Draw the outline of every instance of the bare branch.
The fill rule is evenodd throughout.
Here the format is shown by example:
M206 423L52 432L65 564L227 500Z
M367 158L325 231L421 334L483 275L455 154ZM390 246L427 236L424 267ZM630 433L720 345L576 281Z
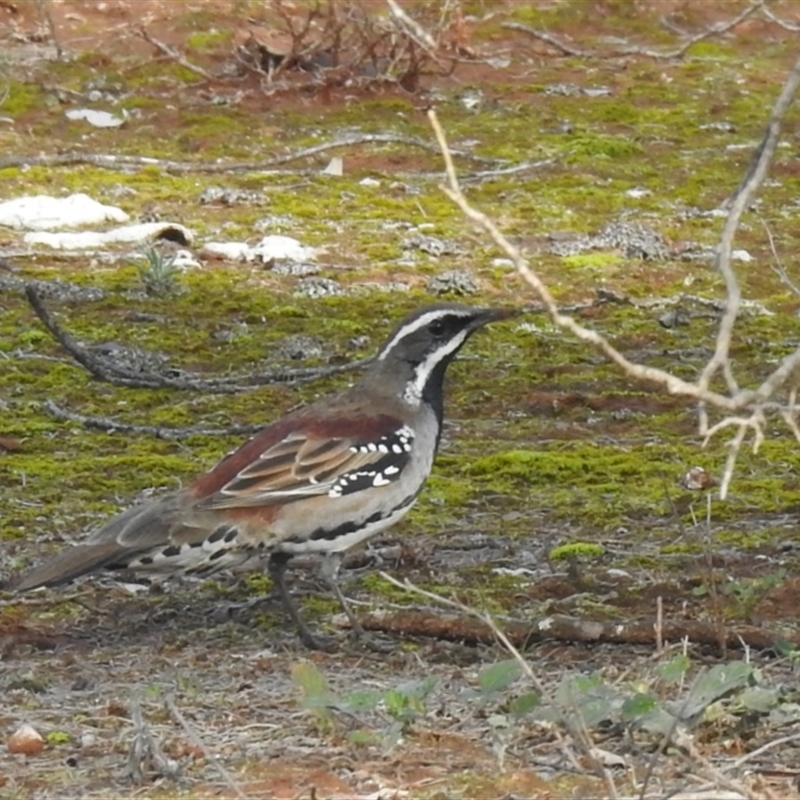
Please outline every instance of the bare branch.
M774 105L763 141L754 155L753 164L745 179L738 188L731 203L730 211L724 225L716 255L716 266L722 275L726 287L727 307L720 322L714 354L703 370L698 381L699 388L707 389L712 378L728 359L732 334L741 301L741 291L731 264L731 256L733 241L743 213L749 205L752 198L765 179L769 165L776 149L782 120L800 85L800 57L794 65L780 94Z
M800 58L797 59L774 105L762 143L754 155L752 166L734 194L717 250L717 265L726 284L726 303L716 339L715 351L696 383L691 383L663 370L631 362L596 331L584 327L559 309L545 284L531 268L518 249L507 240L491 219L468 203L460 187L445 137L434 111L429 111L428 115L444 157L448 184L441 187L466 216L484 229L501 249L510 257L518 271L541 299L553 323L594 346L631 377L660 385L669 393L693 398L699 401L699 428L706 442L719 430L732 426L739 427L732 440L719 493L722 500L726 497L739 451L748 431L753 431L753 447L756 452L764 438L766 403L800 367L800 347L790 353L756 390L739 389L729 357L732 334L742 301L739 285L730 263L733 242L741 217L763 181L775 152L783 118L800 84ZM749 410L750 416L734 416L710 427L706 404L731 413ZM796 408L776 407L796 437L800 431L796 418ZM712 378L721 369L725 378L728 394L712 391L710 385Z
M367 144L396 144L412 146L438 153L438 145L418 137L393 134L370 133L349 136L305 148L283 155L257 162L233 162L226 164L194 162L181 162L138 156L84 153L80 152L32 156L10 156L0 157L0 168L30 166L69 166L79 164L89 164L98 168L121 170L146 166L158 167L172 174L197 173L215 174L268 171L275 167L322 153L335 148ZM496 165L503 163L495 159L479 156L464 150L453 150L451 154L470 159L475 162Z
M800 25L790 23L780 18L766 5L764 5L761 10L764 16L771 21L777 24L784 29L794 32L800 31Z
M407 579L401 582L384 572L379 570L378 575L397 587L419 595L433 601L438 604L447 606L467 615L476 618L488 626L494 634L519 665L523 672L540 694L546 694L545 687L536 676L531 667L518 650L498 627L491 615L485 612L481 612L462 603L428 591L416 585Z
M723 34L730 30L742 22L750 16L756 11L764 7L765 0L758 0L750 6L746 8L739 14L726 23L719 23L692 37L683 45L675 50L662 53L655 51L640 51L642 55L649 55L655 58L673 59L683 57L690 48L694 45L705 39Z
M187 60L177 49L166 44L150 36L145 27L140 26L138 33L144 40L155 47L167 57L187 69L199 75L208 81L213 78L207 71L195 64Z
M292 369L281 368L247 375L232 375L207 378L196 373L185 372L177 377L156 372L129 371L109 364L75 341L55 320L48 310L34 284L28 283L25 287L26 296L32 308L50 333L74 359L95 378L115 385L133 388L166 388L222 394L230 394L242 392L256 386L278 383L294 383L312 380L364 367L371 362L372 357L340 365Z
M143 766L152 768L160 775L174 779L178 777L180 771L179 764L166 756L159 742L153 735L149 726L144 719L139 698L135 696L131 702L131 722L133 726L133 738L129 749L127 766L129 775L137 782L143 782Z
M674 50L664 51L653 50L636 46L631 46L609 51L584 50L568 45L553 35L522 23L508 22L502 24L503 28L520 31L546 43L564 55L583 58L612 58L631 55L638 55L656 59L670 60L682 58L692 46L710 37L724 34L742 22L757 11L765 8L765 0L758 0L727 22L712 25L690 38L683 44Z
M37 5L40 13L44 18L47 24L48 29L56 51L56 57L58 61L63 60L64 53L57 34L57 30L50 11L48 0L38 0Z
M500 26L507 29L520 31L544 42L560 52L564 55L576 57L587 58L596 57L601 55L595 51L587 51L578 49L566 44L551 34L541 31L523 23L511 22L505 22Z
M426 49L431 57L435 60L435 55L433 51L437 49L437 44L428 32L405 12L397 3L396 0L387 0L387 3L393 15L406 31L408 35L412 36L420 45Z
M161 439L170 440L180 440L195 435L216 436L251 435L262 429L264 425L236 425L218 429L199 426L189 426L182 428L170 428L166 427L125 423L111 418L81 415L63 408L50 399L44 402L44 409L58 420L76 423L88 429L94 429L112 433L116 432L150 436Z
M748 429L752 429L754 435L753 452L757 452L764 439L763 429L766 423L763 412L758 408L749 418L733 417L727 417L707 430L705 435L704 446L715 433L727 427L738 426L738 430L729 444L729 451L720 485L720 497L725 498L732 478L739 451L747 433Z

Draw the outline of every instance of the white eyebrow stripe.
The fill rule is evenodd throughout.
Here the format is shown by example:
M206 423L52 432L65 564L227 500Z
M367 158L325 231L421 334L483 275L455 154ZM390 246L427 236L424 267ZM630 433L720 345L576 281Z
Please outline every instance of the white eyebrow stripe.
M425 313L410 323L402 327L388 343L383 348L377 356L376 360L383 360L388 352L392 349L399 340L427 325L435 319L450 315L464 317L468 317L472 316L472 311L461 311L457 309L437 309Z

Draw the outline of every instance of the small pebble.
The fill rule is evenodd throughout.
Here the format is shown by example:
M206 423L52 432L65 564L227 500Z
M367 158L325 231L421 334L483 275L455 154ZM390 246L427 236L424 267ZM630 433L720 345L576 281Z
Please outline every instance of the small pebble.
M43 738L29 723L24 723L10 736L7 742L7 748L9 753L14 754L35 755L41 752L44 748L45 743Z

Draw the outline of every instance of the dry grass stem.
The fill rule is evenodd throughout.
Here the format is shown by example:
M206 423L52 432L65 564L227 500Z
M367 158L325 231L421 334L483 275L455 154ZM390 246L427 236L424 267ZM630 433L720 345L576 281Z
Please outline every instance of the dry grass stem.
M246 795L227 770L211 752L207 747L201 738L182 713L171 697L166 697L166 705L172 716L181 726L192 743L202 752L204 757L209 764L213 765L228 786L238 798L246 798Z

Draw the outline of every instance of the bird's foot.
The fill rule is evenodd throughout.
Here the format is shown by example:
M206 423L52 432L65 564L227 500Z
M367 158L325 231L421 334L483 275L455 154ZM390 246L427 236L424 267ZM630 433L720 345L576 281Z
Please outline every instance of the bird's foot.
M303 646L310 650L325 652L335 652L340 649L340 642L336 637L324 636L317 634L313 634L305 625L302 630L298 629L298 637Z
M396 652L397 648L397 642L390 637L377 635L375 632L363 632L363 635L351 638L351 647L355 650L379 654L386 655Z
M268 596L261 596L242 602L226 602L218 604L214 609L211 615L212 622L219 624L233 620L239 621L242 616L265 602Z

